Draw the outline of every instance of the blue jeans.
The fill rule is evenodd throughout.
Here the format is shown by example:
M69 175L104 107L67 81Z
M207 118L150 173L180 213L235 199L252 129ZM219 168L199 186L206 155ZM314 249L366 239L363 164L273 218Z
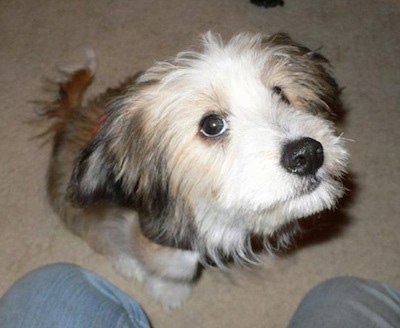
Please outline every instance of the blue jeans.
M136 328L150 327L149 321L138 303L113 285L96 274L75 265L60 263L46 266L31 272L16 282L0 300L0 322L2 328L54 328L58 327L69 328L119 328L123 327ZM342 277L329 280L317 286L308 293L300 304L289 324L288 328L359 327L367 328L374 327L384 328L389 327L400 327L400 291L388 285L371 281L348 277ZM267 325L260 322L260 326Z
M138 303L107 281L94 273L72 264L59 263L46 266L30 272L15 283L11 288L0 300L0 327L5 328L84 328L138 328L151 327L145 314Z
M391 328L400 327L400 291L393 287L383 283L351 277L341 277L328 280L313 288L303 299L298 307L289 324L288 328L308 328L312 327L325 328L334 328L338 327L343 328L353 327L372 328Z

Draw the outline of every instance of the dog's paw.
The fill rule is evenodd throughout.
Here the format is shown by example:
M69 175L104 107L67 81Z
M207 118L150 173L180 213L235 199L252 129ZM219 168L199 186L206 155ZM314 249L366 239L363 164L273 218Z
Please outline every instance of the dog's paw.
M192 283L187 281L171 280L160 277L152 274L144 268L140 262L134 258L126 255L121 255L114 258L114 269L126 278L133 278L143 283L147 291L155 301L162 305L163 309L170 310L181 307L190 296L192 287Z
M200 258L199 253L192 251L178 251L180 252L175 251L173 255L169 259L170 263L167 267L165 274L169 276L174 279L183 280L192 280L196 274L198 270L198 265Z
M144 284L148 292L153 298L156 302L160 303L165 310L172 310L180 307L189 299L191 292L192 284L188 282L182 282L163 279L163 278L154 276L150 276L145 278Z
M125 255L121 255L115 258L114 259L114 266L115 270L121 274L123 276L130 279L134 278L140 282L142 282L143 281L145 276L146 276L146 272L140 263L135 258Z
M164 247L155 253L142 259L143 263L147 270L158 276L166 277L173 280L192 280L195 275L197 274L200 257L199 253L192 251L187 251L169 248Z

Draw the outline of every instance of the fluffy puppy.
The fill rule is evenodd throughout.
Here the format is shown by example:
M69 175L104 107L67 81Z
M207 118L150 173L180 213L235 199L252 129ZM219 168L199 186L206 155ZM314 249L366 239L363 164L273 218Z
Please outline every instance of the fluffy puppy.
M268 238L276 234L284 242L289 235L279 232L291 222L333 207L344 191L341 181L348 157L343 138L337 135L333 124L329 119L340 105L338 86L329 72L329 64L323 56L293 41L286 35L239 34L225 44L217 34L208 33L203 36L201 49L182 52L169 61L159 62L144 72L128 79L117 88L111 89L82 105L82 98L93 77L96 65L94 55L89 53L87 65L69 72L67 79L60 83L58 98L42 108L42 116L53 119L49 132L54 133L54 144L48 175L48 193L52 206L70 230L84 239L97 251L111 256L117 270L127 277L134 277L141 281L156 300L168 308L179 307L188 297L199 266L211 261L222 267L227 258L242 263L255 259L250 241L253 236L262 236L268 249Z

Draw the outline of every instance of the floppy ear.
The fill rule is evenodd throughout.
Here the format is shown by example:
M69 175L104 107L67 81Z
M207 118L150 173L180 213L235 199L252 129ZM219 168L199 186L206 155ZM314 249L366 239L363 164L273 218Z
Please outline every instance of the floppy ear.
M280 74L270 74L275 77L270 83L272 88L278 88L283 94L286 99L295 107L317 113L327 113L334 116L338 116L342 109L342 105L340 99L340 90L336 81L330 71L330 64L328 60L318 52L310 49L294 41L287 34L279 33L270 36L263 39L264 46L269 47L274 50L273 56L275 63L274 67L279 67Z
M122 205L129 202L129 195L124 192L121 183L121 178L118 177L118 168L112 154L107 152L107 141L103 133L99 133L82 151L75 161L74 167L68 190L68 194L69 198L72 203L81 207L85 207L99 203L110 202L116 203Z
M163 212L172 201L169 191L169 176L167 170L165 154L165 147L159 141L166 139L162 131L157 131L147 125L145 110L135 108L131 105L125 108L114 107L109 110L108 115L100 131L85 147L76 159L68 190L68 197L73 204L83 207L99 204L110 203L132 208L144 214L156 216Z

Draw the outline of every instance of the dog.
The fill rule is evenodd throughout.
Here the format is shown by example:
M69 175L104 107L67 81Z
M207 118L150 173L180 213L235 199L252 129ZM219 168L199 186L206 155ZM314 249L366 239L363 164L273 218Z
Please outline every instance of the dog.
M288 35L280 33L269 35L241 33L224 43L220 35L210 32L201 35L201 47L182 52L172 59L160 62L83 104L84 93L93 80L96 64L94 53L88 50L87 64L68 71L67 77L58 83L58 95L39 109L41 117L52 122L47 131L53 137L53 148L48 173L48 193L51 205L68 229L85 240L95 250L112 258L116 270L126 277L139 279L157 302L169 309L181 306L188 298L200 267L212 264L223 268L228 259L243 264L254 262L257 257L251 246L252 236L262 236L266 251L271 249L269 239L273 236L285 244L297 225L298 219L335 207L345 190L343 183L348 157L344 138L337 134L333 118L341 107L339 86L330 72L330 64L324 56L292 40Z

